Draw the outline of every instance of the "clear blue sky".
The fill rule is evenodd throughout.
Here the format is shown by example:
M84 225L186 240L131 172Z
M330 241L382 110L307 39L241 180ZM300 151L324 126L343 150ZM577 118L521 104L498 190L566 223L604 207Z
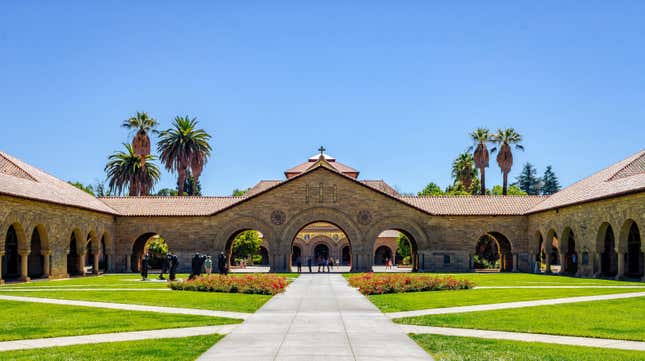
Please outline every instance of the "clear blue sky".
M89 2L14 1L0 3L0 148L61 178L91 183L103 178L106 157L130 138L118 124L138 110L146 111L167 127L174 115L194 115L213 136L214 155L206 167L201 181L205 194L229 194L233 188L251 186L260 179L282 179L284 170L311 157L322 143L338 160L359 169L363 179L383 179L403 191L416 192L431 180L448 186L451 160L470 145L467 133L477 127L514 127L524 135L526 152L517 152L511 179L516 176L524 162L531 161L541 174L550 163L565 186L645 147L645 1L443 1L389 1L317 2L289 1L225 2L129 1ZM492 161L487 185L502 183L498 167ZM174 187L175 177L165 173L159 187Z

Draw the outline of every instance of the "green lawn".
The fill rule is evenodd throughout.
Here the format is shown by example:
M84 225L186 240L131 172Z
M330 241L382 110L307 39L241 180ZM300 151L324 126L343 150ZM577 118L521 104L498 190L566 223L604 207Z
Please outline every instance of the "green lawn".
M0 301L0 341L67 336L104 333L187 327L228 324L241 322L241 320L217 317L165 314L149 312L130 311L103 309L86 307L43 304L23 302Z
M559 345L552 344L470 338L433 335L411 335L412 338L438 361L641 361L645 359L645 352Z
M223 335L207 335L194 337L122 342L46 348L18 351L0 352L0 360L22 360L27 361L36 360L59 361L83 361L87 360L100 361L126 360L131 361L192 361L221 339Z
M492 311L426 316L399 319L395 322L418 325L495 330L562 335L645 341L645 296L637 298L587 302L547 306L530 307Z
M486 304L535 300L581 296L609 294L637 292L643 292L645 289L632 288L620 289L611 288L599 289L592 288L574 289L479 289L448 291L436 291L375 295L367 296L382 312L396 312L425 309Z

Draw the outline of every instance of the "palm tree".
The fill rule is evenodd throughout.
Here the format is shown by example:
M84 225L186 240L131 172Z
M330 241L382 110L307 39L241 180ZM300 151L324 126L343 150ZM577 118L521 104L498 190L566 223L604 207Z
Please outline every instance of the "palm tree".
M124 143L126 151L117 152L109 156L105 169L107 176L108 184L110 191L118 194L122 194L124 189L129 188L129 196L137 196L148 195L157 181L160 179L160 170L153 161L155 157L151 155L144 156L136 154L132 145Z
M132 130L137 130L132 142L135 154L142 156L148 156L151 152L151 142L147 132L154 131L154 128L159 124L155 119L148 116L146 112L137 112L135 116L133 116L128 119L123 121L122 127ZM143 158L141 160L142 164L146 164Z
M196 118L191 119L187 116L184 117L178 116L174 119L173 128L159 132L159 140L157 147L162 162L167 170L178 173L178 195L182 196L184 192L184 185L189 171L197 184L200 175L201 175L203 168L209 157L212 149L209 143L211 136L202 129L196 129L197 125Z
M498 129L497 133L492 135L491 140L498 145L490 150L494 153L499 149L497 156L497 162L503 174L503 195L507 195L508 176L513 164L513 156L511 148L511 145L514 145L516 149L524 150L524 147L520 144L522 140L522 136L512 128L505 129Z
M475 165L480 171L480 181L481 189L480 194L486 194L485 177L485 170L489 165L489 152L486 145L491 141L491 135L489 129L485 128L479 128L470 134L470 135L474 143L474 145L469 148L469 151L474 150L473 156Z
M466 191L470 192L473 181L477 176L477 170L473 167L474 162L473 157L470 153L464 152L457 157L453 163L452 168L452 175L455 179L457 183L458 182L463 186Z

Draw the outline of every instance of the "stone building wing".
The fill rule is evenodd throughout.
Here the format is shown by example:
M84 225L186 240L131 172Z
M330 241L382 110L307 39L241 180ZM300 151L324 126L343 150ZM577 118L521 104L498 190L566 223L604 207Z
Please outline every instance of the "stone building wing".
M402 196L401 200L434 215L461 215L465 216L472 215L524 215L528 210L546 200L546 196Z
M218 212L246 198L244 197L218 197L168 196L156 196L134 197L105 197L99 199L114 209L122 216L208 216Z
M111 214L116 214L117 212L95 197L45 172L3 152L0 152L0 194L65 205Z
M526 213L533 213L590 201L632 193L645 191L645 149L590 176L552 195L542 202L529 209Z

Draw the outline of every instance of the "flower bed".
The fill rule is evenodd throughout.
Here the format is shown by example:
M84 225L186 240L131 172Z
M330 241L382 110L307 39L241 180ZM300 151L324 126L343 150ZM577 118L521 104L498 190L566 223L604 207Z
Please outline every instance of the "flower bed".
M358 288L361 293L366 295L394 293L430 291L470 289L475 285L470 280L459 279L449 276L436 276L421 274L380 274L366 273L357 275L350 276L348 280L351 286Z
M269 274L243 275L225 275L214 274L212 275L204 275L193 278L195 279L169 283L169 287L175 290L236 293L273 295L283 292L288 284L286 277Z

